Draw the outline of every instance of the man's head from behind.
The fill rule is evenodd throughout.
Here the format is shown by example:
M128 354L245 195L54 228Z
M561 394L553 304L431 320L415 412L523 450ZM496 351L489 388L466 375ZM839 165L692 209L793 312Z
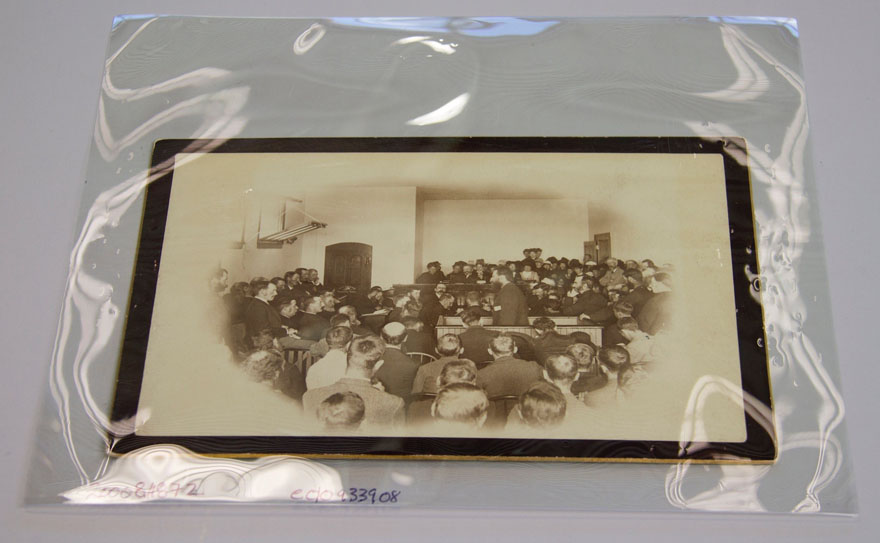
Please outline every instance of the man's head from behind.
M493 270L492 282L499 283L503 285L509 283L513 281L513 271L506 267L499 266Z
M502 333L491 340L489 346L489 353L496 359L507 357L511 357L518 351L513 337L507 334Z
M380 367L385 350L385 345L379 337L373 336L354 338L349 345L347 356L347 365L346 374L363 378L371 378L374 372Z
M438 339L436 350L438 354L439 354L443 357L458 357L463 351L459 337L453 334L445 334Z
M464 311L461 315L462 322L466 327L470 327L479 325L482 319L480 308L476 307L477 308L470 308Z
M241 366L247 376L254 381L259 382L274 382L280 374L283 364L283 360L277 352L261 350L251 354L243 361Z
M431 407L431 413L435 420L459 425L469 428L481 428L487 419L489 404L489 400L484 390L474 384L459 382L448 385L440 390Z
M336 326L329 329L325 335L329 349L345 350L353 338L353 334L350 327L342 326Z
M521 419L527 426L535 428L552 428L561 424L564 419L566 411L566 401L562 392L553 384L541 381L534 384L524 393L520 397L518 405Z
M353 392L348 391L333 394L322 401L317 410L317 418L327 430L354 430L359 427L365 416L365 404L361 396Z
M562 391L570 390L572 383L577 379L578 371L578 362L573 358L565 354L551 354L545 361L544 377L550 382L554 384Z
M619 319L617 323L622 335L629 341L631 341L640 335L640 330L637 321L631 317L624 317Z
M619 345L604 347L599 350L598 359L601 364L611 372L616 373L620 371L620 369L629 364L630 360L629 352L623 347Z
M399 322L390 322L383 327L381 331L381 337L385 344L389 346L400 347L406 339L407 330L403 324Z
M443 367L437 378L437 386L438 390L454 383L467 383L476 385L476 380L477 368L474 362L466 359L461 359L448 362Z
M547 317L538 317L532 325L535 330L541 335L545 335L550 332L554 331L556 327L556 323L551 319Z

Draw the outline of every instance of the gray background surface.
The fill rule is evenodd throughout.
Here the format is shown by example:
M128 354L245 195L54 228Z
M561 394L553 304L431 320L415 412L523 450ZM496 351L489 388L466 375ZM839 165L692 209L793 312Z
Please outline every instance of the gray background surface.
M600 6L548 1L535 5L500 2L450 2L417 6L410 2L374 2L368 8L353 2L225 2L175 2L92 2L83 5L37 2L2 7L3 125L2 231L4 295L0 324L6 367L2 398L3 524L7 540L46 540L91 541L167 539L235 541L252 538L256 529L266 540L329 536L351 540L441 539L504 536L515 540L553 537L628 540L676 540L709 537L718 541L752 538L788 540L875 540L877 531L877 469L873 459L877 444L877 357L871 350L877 250L873 241L876 191L868 172L877 121L878 37L872 26L880 14L878 2L737 2L616 2ZM798 17L811 120L813 154L831 285L831 293L852 452L859 489L861 518L853 520L721 516L521 515L447 513L431 517L390 511L346 512L343 522L328 511L229 510L152 508L142 511L114 509L112 515L22 509L19 504L36 407L45 386L46 366L54 338L82 188L81 181L94 118L107 35L114 14L149 12L243 16L494 14L548 16L656 15L768 15Z

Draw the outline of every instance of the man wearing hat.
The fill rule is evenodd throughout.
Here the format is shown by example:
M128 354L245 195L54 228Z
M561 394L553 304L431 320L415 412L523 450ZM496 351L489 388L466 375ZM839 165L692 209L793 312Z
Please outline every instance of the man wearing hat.
M436 284L445 280L445 276L441 270L440 262L434 261L427 264L427 271L417 277L415 283L418 284Z
M466 279L462 269L466 266L466 263L462 261L458 261L453 264L453 268L447 279L451 283L465 283Z

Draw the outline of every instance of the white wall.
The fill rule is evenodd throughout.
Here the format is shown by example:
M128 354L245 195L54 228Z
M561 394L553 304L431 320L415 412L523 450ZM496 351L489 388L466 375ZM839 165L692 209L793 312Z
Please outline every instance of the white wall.
M409 283L413 279L411 275L415 254L416 190L414 187L349 188L326 190L306 190L303 196L306 212L319 220L328 224L327 228L314 231L304 235L295 244L301 246L301 266L317 269L323 278L325 250L326 246L343 242L356 242L370 244L373 248L372 284L388 288L395 283Z
M435 260L441 261L445 271L449 271L453 262L460 260L468 261L483 258L490 263L500 260L521 260L523 248L542 247L544 257L555 256L581 259L583 252L583 242L589 239L587 201L580 199L542 199L538 200L428 200L424 202L422 257L422 270L426 263Z

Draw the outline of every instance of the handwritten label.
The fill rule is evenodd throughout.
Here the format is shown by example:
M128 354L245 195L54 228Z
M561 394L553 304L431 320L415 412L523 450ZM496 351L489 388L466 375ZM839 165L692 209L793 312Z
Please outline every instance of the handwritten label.
M318 503L345 503L368 504L383 504L398 503L402 490L385 490L373 488L366 488L352 487L347 490L343 489L337 490L314 488L304 489L299 487L290 493L290 500Z

